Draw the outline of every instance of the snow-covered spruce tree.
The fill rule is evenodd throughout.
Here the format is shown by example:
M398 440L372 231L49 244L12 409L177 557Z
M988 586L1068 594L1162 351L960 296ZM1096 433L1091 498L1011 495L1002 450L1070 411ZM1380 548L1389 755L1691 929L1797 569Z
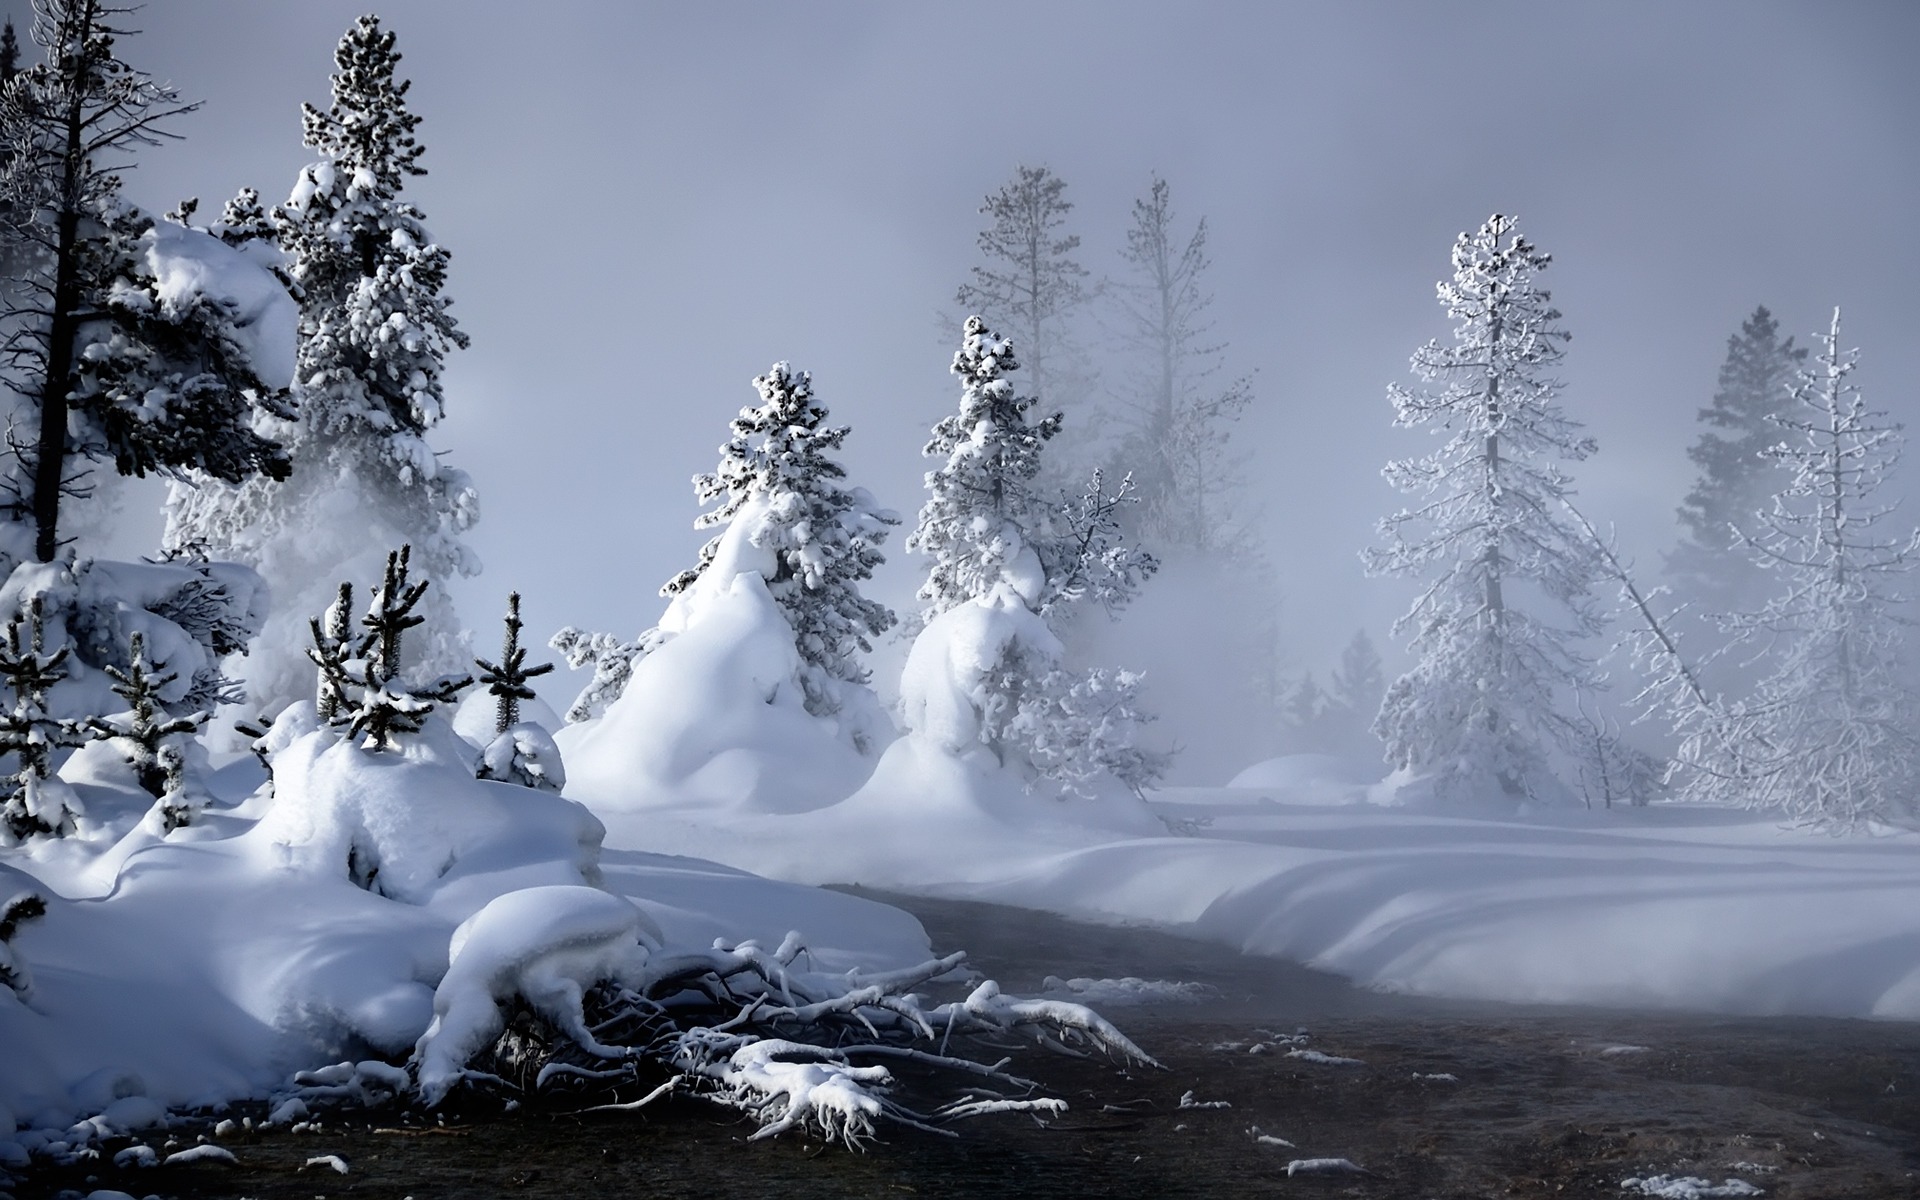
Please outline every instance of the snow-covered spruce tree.
M994 326L1009 331L1022 348L1035 396L1056 411L1075 407L1094 390L1094 374L1074 327L1089 298L1088 271L1078 260L1080 237L1064 232L1073 204L1064 198L1065 182L1045 167L1019 166L1011 181L985 198L979 211L993 222L976 237L981 261L971 268L971 279L957 290L955 298L963 311L977 313Z
M545 663L528 666L526 660L528 651L520 645L520 631L525 626L520 617L520 593L512 592L509 596L502 655L498 664L476 658L475 663L482 671L477 680L497 701L495 733L503 733L520 722L520 702L537 698L528 681L554 671L554 663Z
M1048 603L1046 569L1040 553L1053 534L1053 512L1036 484L1046 443L1058 434L1063 420L1059 412L1029 420L1039 400L1017 394L1008 374L1020 367L1010 340L996 336L979 315L966 318L962 344L950 368L963 382L959 411L938 421L922 454L942 462L925 477L929 494L905 549L930 557L929 575L917 593L927 619L986 594L1005 582L1036 612Z
M1557 403L1561 384L1552 377L1568 336L1537 277L1551 260L1516 232L1511 217L1496 214L1476 231L1459 236L1452 253L1454 276L1438 284L1438 296L1455 326L1452 346L1430 341L1411 358L1414 373L1439 391L1390 390L1398 427L1437 427L1448 439L1433 455L1388 464L1387 480L1420 501L1380 523L1389 545L1364 552L1370 574L1421 578L1425 586L1394 632L1408 634L1415 666L1391 684L1374 725L1392 765L1411 774L1432 776L1436 795L1465 799L1492 793L1510 801L1547 795L1552 749L1576 752L1585 737L1573 712L1574 695L1595 685L1594 670L1576 643L1599 632L1602 620L1590 593L1600 571L1587 544L1568 528L1560 506L1571 485L1561 463L1587 458L1595 445Z
M394 37L373 17L363 17L345 34L336 51L332 106L304 108L305 142L320 158L302 170L289 200L270 215L301 303L296 420L271 427L291 451L296 466L285 485L176 487L170 499L167 544L254 565L275 589L276 611L245 672L254 703L271 710L310 693L313 676L302 650L305 616L325 606L337 579L377 568L366 547L405 542L415 548L415 566L437 582L479 571L477 559L458 537L477 520L477 497L466 473L442 464L425 437L443 415L442 367L449 351L467 345L444 294L450 255L431 238L420 211L401 196L407 177L425 174L414 131L420 120L406 105L409 82L398 78ZM408 667L424 674L459 672L472 656L444 586L427 595ZM249 215L244 204L232 211L235 237Z
M1009 340L996 336L979 316L968 317L951 370L964 382L959 411L938 422L922 454L943 461L925 477L929 495L906 547L931 558L928 578L916 594L924 603L922 621L1008 585L1033 612L1051 618L1090 598L1111 611L1122 608L1159 565L1152 555L1126 544L1117 512L1133 501L1130 478L1110 493L1097 469L1079 498L1048 497L1041 481L1045 445L1061 430L1060 413L1030 420L1038 399L1017 394L1006 374L1021 367Z
M662 587L662 595L677 596L692 587L713 564L734 525L742 526L748 546L769 558L762 571L768 591L794 631L808 711L820 716L840 710L839 684L863 684L870 675L859 656L872 650L871 639L891 628L897 618L887 606L861 596L859 586L884 559L879 548L899 517L878 505L867 489L844 485L845 471L830 455L840 450L851 427L826 425L827 409L815 401L810 374L779 361L752 382L762 401L735 416L716 471L693 479L699 501L719 504L696 518L695 527L722 529L702 549L696 566L675 576Z
M7 219L1 234L15 277L5 294L0 357L7 383L23 403L27 437L9 437L6 508L34 527L34 556L47 563L60 551L61 498L86 492L87 462L110 459L121 474L199 475L229 482L284 478L290 465L282 448L253 428L257 415L289 415L257 372L232 308L189 284L155 275L155 222L121 199L119 170L131 153L165 138L164 123L195 108L116 56L114 19L130 11L93 0L42 0L36 6L35 37L47 50L47 60L20 72L0 94L0 145L7 147L0 191Z
M1666 564L1685 597L1716 613L1750 609L1770 591L1771 581L1741 541L1755 532L1759 516L1785 481L1779 462L1767 453L1779 441L1780 427L1771 419L1788 407L1797 371L1808 353L1789 336L1782 341L1775 317L1762 305L1731 336L1711 404L1698 412L1705 428L1687 453L1700 475L1677 512L1684 534Z
M940 618L964 607L1018 608L1040 619L1060 618L1089 598L1112 610L1124 605L1159 565L1151 555L1124 544L1115 509L1128 500L1130 481L1108 494L1097 470L1083 498L1047 504L1038 491L1043 449L1061 426L1058 413L1029 422L1036 399L1017 395L1007 374L1020 367L1009 341L998 337L978 315L969 317L951 369L963 382L960 410L938 422L923 453L942 462L926 476L929 494L906 548L931 557L928 578L920 590L922 638L961 636L954 630L934 630ZM1076 792L1104 772L1137 793L1154 784L1165 770L1166 756L1139 749L1134 734L1147 717L1137 707L1138 675L1099 669L1079 675L1063 668L1061 643L1039 623L1037 636L1007 636L989 652L979 679L979 737L1005 765L1013 759L1033 774ZM984 621L975 633L1001 628L1001 622Z
M1729 629L1742 643L1763 646L1767 673L1750 696L1717 712L1697 705L1682 712L1681 791L1687 799L1781 810L1797 820L1843 832L1873 821L1911 821L1919 817L1920 751L1913 700L1897 673L1902 636L1896 579L1920 565L1920 532L1888 531L1895 505L1879 491L1903 450L1901 429L1867 406L1852 378L1858 351L1842 351L1838 308L1811 367L1801 370L1787 411L1771 417L1784 438L1768 453L1792 474L1746 542L1759 563L1779 578L1775 598L1759 610L1728 617Z
M1134 387L1125 391L1132 430L1118 451L1136 480L1142 498L1140 526L1143 539L1164 554L1184 552L1205 555L1243 554L1252 548L1250 532L1236 506L1245 460L1228 448L1230 431L1252 400L1251 376L1222 380L1225 346L1212 340L1208 311L1213 301L1202 280L1210 261L1207 251L1208 225L1203 217L1183 240L1176 230L1167 181L1155 177L1147 196L1136 201L1122 256L1128 267L1127 277L1111 291L1121 317L1121 335L1140 363L1128 376Z

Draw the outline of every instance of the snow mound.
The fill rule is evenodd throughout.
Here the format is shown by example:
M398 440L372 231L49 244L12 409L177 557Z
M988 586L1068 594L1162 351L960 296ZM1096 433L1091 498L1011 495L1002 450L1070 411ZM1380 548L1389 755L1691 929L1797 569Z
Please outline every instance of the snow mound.
M836 721L806 712L792 630L756 572L744 570L722 585L710 582L722 564L717 559L693 589L676 599L660 629L673 635L635 664L625 690L600 719L566 727L555 736L567 764L568 792L604 812L678 806L739 808L762 812L797 812L824 807L854 792L874 766L841 736Z
M276 788L273 803L250 837L280 861L311 874L348 877L383 896L414 904L435 903L464 915L509 886L595 882L603 826L582 806L542 791L472 778L468 746L437 720L397 751L372 752L338 739L329 731L293 732L312 722L311 707L302 703L281 716L274 733L292 738L274 757Z
M434 1019L415 1047L420 1091L427 1104L436 1106L463 1075L466 1062L496 1039L506 1024L499 1005L518 996L583 1047L608 1057L621 1057L620 1049L601 1046L586 1026L581 1004L586 991L601 980L640 986L649 951L659 947L663 935L656 924L626 899L584 886L549 886L523 889L496 898L459 926L450 943L448 969L434 995Z
M1368 800L1368 789L1379 781L1379 772L1370 773L1345 759L1330 755L1309 753L1280 756L1253 765L1240 772L1226 786L1233 789L1259 789L1269 794L1266 798L1278 803L1332 805L1364 803Z

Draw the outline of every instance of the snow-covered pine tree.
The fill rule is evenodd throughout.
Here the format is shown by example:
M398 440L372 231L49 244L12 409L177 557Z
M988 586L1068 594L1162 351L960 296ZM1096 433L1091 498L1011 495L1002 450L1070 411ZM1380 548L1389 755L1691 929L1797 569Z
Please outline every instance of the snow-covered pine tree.
M1031 421L1037 398L1017 395L1008 374L1020 367L1011 341L996 335L979 315L965 319L962 345L950 368L963 384L959 411L938 421L922 453L942 463L926 475L928 496L905 548L931 558L928 577L918 592L927 619L988 593L1004 581L1036 612L1046 601L1046 573L1040 550L1053 536L1053 513L1036 485L1045 444L1059 433L1063 417L1057 412Z
M851 427L826 425L827 409L815 400L809 373L779 361L753 382L761 404L739 411L715 472L694 477L695 491L701 503L719 503L696 519L696 528L722 528L703 548L696 566L677 575L662 588L662 595L678 595L694 585L713 563L734 524L744 522L747 543L771 559L765 578L768 591L791 625L802 663L807 710L818 715L839 711L838 682L864 683L870 675L859 656L871 650L871 639L893 626L896 619L889 607L861 595L859 586L884 559L879 548L899 517L880 507L866 489L844 485L845 469L829 455L840 450Z
M332 106L304 108L305 142L320 158L302 170L289 200L270 215L301 300L296 420L272 428L291 450L296 468L283 486L175 488L169 503L167 543L255 565L276 590L277 609L246 671L253 702L270 710L309 693L313 676L302 648L305 616L325 605L337 579L371 567L365 547L403 542L415 547L415 565L436 582L479 571L477 558L458 536L477 520L477 496L466 474L442 463L425 438L443 414L442 370L448 352L467 345L444 294L450 255L430 237L421 212L401 196L407 177L425 174L406 97L411 83L398 78L394 35L370 15L356 22L336 48ZM428 675L463 670L472 654L444 586L428 594L409 668ZM236 236L253 214L244 203L230 212Z
M1872 821L1911 822L1920 816L1913 789L1920 783L1920 749L1913 698L1897 674L1902 639L1897 578L1920 566L1920 531L1888 532L1896 506L1880 490L1899 460L1904 436L1884 413L1870 409L1852 379L1859 353L1840 349L1840 311L1836 309L1813 363L1798 374L1788 410L1770 418L1784 438L1768 453L1792 474L1747 541L1750 552L1780 579L1775 598L1759 610L1728 617L1730 631L1743 643L1763 646L1768 672L1749 697L1718 712L1696 705L1682 710L1682 794L1688 799L1777 809L1810 824L1845 832Z
M1061 429L1060 413L1031 420L1038 399L1017 394L1007 374L1021 367L1010 340L997 336L978 315L967 318L951 370L963 383L959 411L938 421L922 453L942 463L926 475L928 496L905 548L931 557L928 578L916 594L924 603L922 622L1008 585L1029 609L1044 617L1062 615L1080 600L1092 598L1111 611L1123 607L1159 564L1151 554L1126 544L1117 512L1132 501L1130 479L1109 493L1097 469L1081 497L1048 499L1040 481L1045 446Z
M1108 494L1097 470L1080 500L1047 503L1037 485L1045 445L1061 428L1058 413L1029 421L1036 399L1017 395L1007 374L1019 368L1011 342L996 335L978 315L968 317L951 369L963 382L959 411L939 421L923 452L942 464L925 476L929 494L906 548L930 556L929 577L920 590L922 636L932 636L931 622L963 606L1017 606L1040 618L1062 618L1080 602L1092 598L1111 610L1124 605L1158 566L1152 555L1126 545L1114 510L1129 500L1130 481ZM1082 790L1096 775L1109 774L1137 793L1152 785L1165 772L1168 756L1140 749L1134 740L1139 725L1150 719L1137 707L1138 675L1100 669L1080 674L1062 668L1059 641L1048 634L1042 639L1013 637L982 655L989 664L979 677L980 737L1006 765L1016 755L1029 770L1069 791Z
M1075 331L1075 321L1089 300L1088 271L1078 260L1080 237L1064 232L1074 204L1064 198L1065 182L1046 168L1020 165L1012 181L986 197L979 211L993 222L976 237L981 261L971 268L971 280L957 289L956 300L963 311L979 314L995 327L1011 331L1025 358L1035 396L1055 411L1075 407L1094 390L1094 373Z
M1236 506L1246 456L1230 451L1228 435L1253 398L1251 376L1220 380L1226 347L1212 339L1208 311L1213 300L1202 279L1211 261L1207 252L1208 224L1202 217L1183 240L1175 227L1168 183L1155 177L1145 198L1136 200L1122 255L1129 274L1112 292L1122 321L1122 336L1142 364L1128 376L1136 384L1126 396L1132 429L1119 451L1140 489L1142 538L1163 553L1245 554L1254 540Z
M1731 336L1711 404L1698 412L1705 427L1687 454L1700 473L1677 513L1684 533L1666 563L1684 595L1713 613L1752 609L1771 589L1771 581L1740 539L1756 532L1758 517L1785 481L1779 462L1766 453L1779 441L1780 427L1771 419L1788 407L1797 372L1808 353L1790 337L1780 339L1777 319L1762 305Z
M1459 236L1452 253L1454 276L1438 284L1438 296L1455 326L1452 346L1430 341L1412 357L1412 370L1439 392L1390 388L1398 427L1432 426L1448 435L1445 445L1429 456L1389 463L1385 477L1420 502L1380 523L1389 545L1364 552L1370 574L1422 578L1426 586L1393 630L1408 634L1415 665L1389 687L1374 726L1391 764L1412 774L1432 776L1436 794L1465 799L1491 792L1512 801L1547 794L1552 748L1576 752L1584 742L1572 695L1595 685L1593 666L1576 644L1602 627L1590 592L1601 572L1585 542L1567 527L1560 503L1571 487L1562 463L1586 458L1596 447L1558 404L1559 383L1552 375L1568 336L1537 277L1551 260L1516 232L1512 217L1496 214L1476 231Z
M85 493L85 462L110 459L121 474L200 475L229 482L286 477L290 462L281 447L253 429L257 415L289 415L256 372L230 308L211 296L157 277L153 270L154 222L119 196L125 156L167 137L165 122L196 108L116 56L114 19L130 10L90 0L45 0L36 6L35 37L47 50L46 61L20 72L0 94L0 145L7 147L0 191L7 219L0 231L14 278L4 293L0 355L8 385L27 405L27 437L9 440L5 508L34 527L34 557L51 562L60 550L61 498Z

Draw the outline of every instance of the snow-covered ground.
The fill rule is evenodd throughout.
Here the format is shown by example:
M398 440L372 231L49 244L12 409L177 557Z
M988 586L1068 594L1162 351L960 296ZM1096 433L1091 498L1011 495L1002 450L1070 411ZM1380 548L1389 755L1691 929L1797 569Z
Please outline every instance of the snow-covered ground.
M649 807L642 815L602 809L613 842L720 860L774 877L814 883L836 882L1037 908L1095 922L1147 924L1338 972L1367 987L1478 999L1920 1020L1920 834L1843 838L1791 828L1761 813L1672 807L1555 811L1505 819L1464 817L1365 803L1366 790L1312 759L1263 767L1281 787L1185 788L1159 794L1152 807L1194 836L1127 836L1076 825L1058 802L1015 794L976 806L932 789L867 790L840 805L800 814L754 814Z

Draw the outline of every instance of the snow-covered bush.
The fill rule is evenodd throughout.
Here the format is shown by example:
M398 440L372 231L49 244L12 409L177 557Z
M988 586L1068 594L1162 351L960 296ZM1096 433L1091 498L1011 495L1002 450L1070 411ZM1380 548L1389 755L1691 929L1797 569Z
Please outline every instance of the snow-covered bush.
M820 808L851 794L871 772L873 760L861 749L891 741L892 729L871 691L844 683L839 711L828 717L808 711L802 678L805 668L785 616L769 593L744 513L729 529L720 550L696 584L674 598L661 618L656 649L634 660L624 689L598 719L568 725L556 738L566 758L570 793L601 807L620 809L676 804L742 806L778 812Z
M1104 780L1115 780L1136 796L1155 784L1165 769L1165 757L1138 746L1139 726L1147 719L1134 708L1135 676L1098 669L1081 674L1060 667L1061 643L1012 589L1003 587L990 595L946 611L927 625L911 648L901 684L902 716L911 734L942 753L962 758L983 752L1030 787L1044 780L1058 791L1091 798Z

